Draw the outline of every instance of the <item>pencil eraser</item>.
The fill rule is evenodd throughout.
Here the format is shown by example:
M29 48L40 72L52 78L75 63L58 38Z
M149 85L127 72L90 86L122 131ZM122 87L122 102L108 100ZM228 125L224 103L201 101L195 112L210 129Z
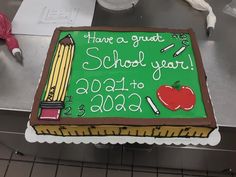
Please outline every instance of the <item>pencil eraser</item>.
M44 120L58 120L59 118L60 113L60 109L43 109L45 108L41 109L41 114L39 118L39 119Z

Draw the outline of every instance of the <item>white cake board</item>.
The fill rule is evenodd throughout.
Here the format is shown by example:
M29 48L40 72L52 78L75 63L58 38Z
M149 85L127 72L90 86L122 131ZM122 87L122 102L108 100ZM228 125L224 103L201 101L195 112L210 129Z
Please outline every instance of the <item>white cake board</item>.
M37 135L34 129L30 126L28 121L27 128L25 133L25 137L28 142L32 143L36 142L43 143L63 143L63 142L68 144L71 143L78 144L82 143L89 144L87 143L99 144L97 143L105 144L109 143L114 144L137 143L142 144L147 143L145 144L170 145L206 145L215 146L220 142L221 138L218 128L213 131L208 138L165 138L143 137L121 136L105 136L101 137L97 136L75 137L69 137L71 136L66 137L49 135Z

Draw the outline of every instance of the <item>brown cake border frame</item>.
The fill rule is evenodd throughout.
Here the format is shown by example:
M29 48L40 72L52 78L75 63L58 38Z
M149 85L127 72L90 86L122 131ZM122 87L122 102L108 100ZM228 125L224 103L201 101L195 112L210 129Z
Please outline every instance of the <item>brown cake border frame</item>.
M154 125L159 126L163 125L178 126L182 125L191 126L196 126L216 128L216 122L214 116L213 108L211 102L208 92L208 89L206 83L206 77L199 49L197 43L195 35L192 29L176 29L160 28L138 27L60 27L56 28L52 38L43 69L42 76L37 89L35 96L31 114L30 117L30 126L41 125L122 125L143 126ZM38 120L38 110L40 103L40 99L47 81L48 73L50 69L50 65L53 55L54 51L54 47L58 40L61 31L79 31L79 30L83 31L94 31L131 32L160 32L183 33L187 33L190 35L194 54L195 56L195 61L197 66L199 82L202 95L202 98L206 113L207 117L205 118L193 118L189 119L185 118L163 118L159 119L133 118L121 118L117 117L111 118L88 118L90 119L80 118L77 119L73 118L65 118L57 120Z

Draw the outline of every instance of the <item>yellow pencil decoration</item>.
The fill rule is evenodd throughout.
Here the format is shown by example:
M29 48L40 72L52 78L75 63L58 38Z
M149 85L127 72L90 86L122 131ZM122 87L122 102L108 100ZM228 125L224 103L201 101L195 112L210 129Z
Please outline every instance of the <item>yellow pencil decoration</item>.
M63 98L64 100L66 93L66 87L68 84L69 79L69 75L66 75L66 77L63 89L62 88L62 93L61 98ZM66 73L70 73L71 71L72 60L71 59L68 63L69 65L70 66L66 68L68 68L68 72ZM72 58L74 54L74 46L72 46L71 54Z
M50 108L62 108L65 97L65 93L68 83L70 75L71 67L74 54L74 42L71 36L69 34L59 41L58 47L55 53L56 53L53 60L51 71L50 73L48 82L45 88L45 92L46 92L42 102L41 103L41 107Z
M60 57L60 55L59 54L62 49L61 50L61 45L59 42L55 57L54 58L51 71L51 75L49 76L49 80L47 85L46 88L46 95L44 101L52 101L52 97L54 96L52 96L54 92L54 89L50 86L52 85L53 75L52 73L56 72L55 71L56 65Z

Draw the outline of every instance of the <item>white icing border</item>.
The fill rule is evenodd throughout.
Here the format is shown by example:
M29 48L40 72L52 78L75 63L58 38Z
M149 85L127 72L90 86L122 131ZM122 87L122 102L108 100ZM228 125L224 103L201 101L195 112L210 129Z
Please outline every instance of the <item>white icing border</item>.
M212 132L208 138L162 138L146 137L142 137L120 136L103 136L99 137L97 136L75 137L69 137L46 135L37 135L34 129L30 126L28 121L27 128L25 133L25 137L28 142L32 143L36 142L43 143L63 143L63 142L68 144L72 143L77 144L83 143L88 144L88 143L99 144L97 143L106 144L110 143L113 144L137 143L141 144L146 143L146 144L169 145L206 145L215 146L220 142L221 138L219 131L219 128L217 128Z

